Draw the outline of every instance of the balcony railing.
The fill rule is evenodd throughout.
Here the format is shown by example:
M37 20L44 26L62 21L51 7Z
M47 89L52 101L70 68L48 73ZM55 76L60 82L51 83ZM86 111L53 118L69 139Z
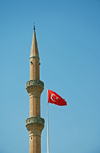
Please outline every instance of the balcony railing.
M29 117L31 118L27 118L25 124L26 125L30 124L39 123L44 124L44 122L45 122L43 118L37 117Z
M30 86L37 85L42 85L40 86L44 87L44 83L42 81L38 80L29 80L31 81L27 81L26 84L26 88Z

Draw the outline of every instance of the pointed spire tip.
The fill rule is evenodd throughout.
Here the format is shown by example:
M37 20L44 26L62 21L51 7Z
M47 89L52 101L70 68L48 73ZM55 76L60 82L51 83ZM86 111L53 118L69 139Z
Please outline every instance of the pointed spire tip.
M33 28L34 30L35 32L35 22Z

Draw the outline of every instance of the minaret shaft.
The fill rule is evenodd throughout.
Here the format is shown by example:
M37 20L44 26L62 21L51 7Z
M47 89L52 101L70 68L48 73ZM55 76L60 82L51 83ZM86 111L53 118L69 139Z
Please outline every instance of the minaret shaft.
M30 80L39 80L40 79L39 66L39 57L31 57L30 60Z
M39 63L39 55L38 50L36 37L35 30L34 31L32 43L30 58L30 82L29 80L26 84L26 89L29 94L30 108L30 118L26 119L26 125L27 129L29 132L29 153L41 153L41 133L44 127L44 119L40 117L40 97L42 92L44 88L44 83L41 81L40 80Z
M30 138L29 149L30 149L29 151L30 153L37 152L35 153L40 153L41 151L41 137L39 136L30 136L29 140ZM33 140L33 141L32 142L32 140ZM34 152L32 152L32 151L33 151Z
M38 96L37 98L32 95L31 97L30 95L30 117L40 117L40 98Z

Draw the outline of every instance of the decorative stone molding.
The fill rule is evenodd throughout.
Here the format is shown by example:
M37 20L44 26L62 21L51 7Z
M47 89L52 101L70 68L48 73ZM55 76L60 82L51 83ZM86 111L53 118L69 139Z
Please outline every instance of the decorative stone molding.
M38 80L29 80L31 81L27 81L26 84L26 89L31 86L35 85L39 85L43 87L44 87L44 83L42 81Z
M41 95L42 90L43 92L44 87L44 83L42 81L38 80L31 80L26 82L26 86L27 92L32 94L36 94L37 91L39 95L40 93Z
M33 130L29 131L29 137L36 136L42 137L41 136L41 131L36 129L31 129Z
M44 124L44 119L39 117L29 117L31 118L27 118L25 124L27 126L29 124L39 123Z
M31 118L27 118L25 124L27 128L27 129L31 135L33 132L33 135L39 135L40 136L42 131L44 127L44 119L39 117L29 117Z

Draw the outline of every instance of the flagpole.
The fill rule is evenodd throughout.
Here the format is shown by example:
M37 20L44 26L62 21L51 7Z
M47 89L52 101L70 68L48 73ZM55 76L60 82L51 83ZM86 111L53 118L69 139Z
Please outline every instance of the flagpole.
M48 87L47 89L47 153L49 153L49 123L48 110Z

